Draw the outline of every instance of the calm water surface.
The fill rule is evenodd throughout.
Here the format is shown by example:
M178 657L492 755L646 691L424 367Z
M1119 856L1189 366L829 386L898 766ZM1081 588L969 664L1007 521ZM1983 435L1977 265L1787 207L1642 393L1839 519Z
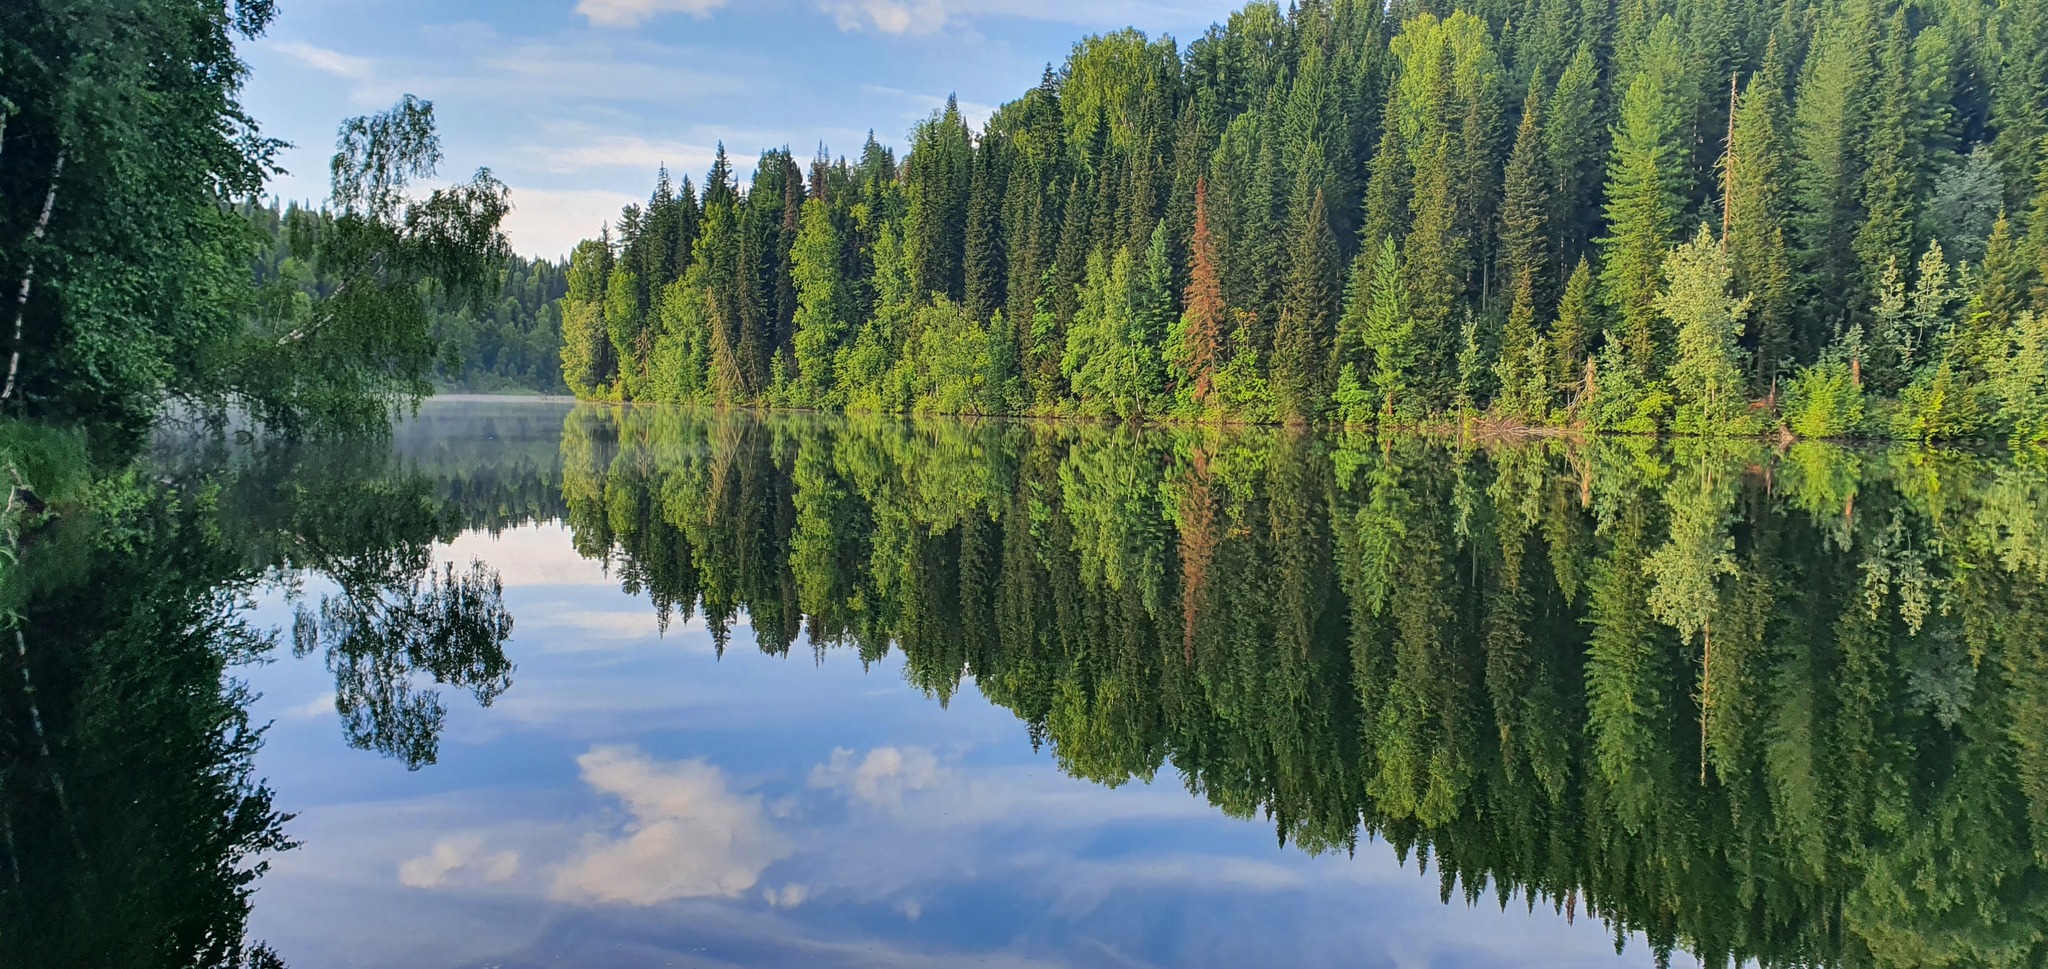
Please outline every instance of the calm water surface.
M387 441L313 448L160 446L165 479L213 487L204 517L249 575L229 596L254 630L281 630L265 661L232 666L251 720L271 724L252 760L297 848L265 853L246 928L293 966L1564 966L1723 963L1890 965L2039 963L2048 919L2048 470L1988 457L1634 441L1451 446L1346 435L730 415L524 403L436 402ZM118 932L154 924L126 877L100 875L63 888ZM62 815L91 846L118 785L56 754L73 785ZM49 673L50 716L74 747L92 742ZM23 834L22 808L9 837L61 860L72 847L53 827ZM179 769L124 748L103 757L103 770ZM126 834L130 853L166 836Z

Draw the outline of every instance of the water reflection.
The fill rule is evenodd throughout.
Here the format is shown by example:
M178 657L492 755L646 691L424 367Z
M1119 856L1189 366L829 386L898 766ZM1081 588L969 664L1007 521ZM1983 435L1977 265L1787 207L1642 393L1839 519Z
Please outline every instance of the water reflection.
M1565 923L1601 919L1640 961L1687 951L1714 965L2034 965L2048 928L2048 465L1972 454L1638 441L1433 442L1256 429L1144 430L1078 425L705 414L648 408L439 407L384 440L299 447L170 446L114 511L36 535L0 583L25 649L0 640L0 810L8 851L0 902L0 962L42 966L151 962L118 947L152 938L180 964L271 963L245 929L257 876L276 859L256 919L294 960L400 964L607 962L592 938L743 964L945 964L1000 955L1015 964L1248 963L1288 950L1303 965L1400 958L1402 937L1440 931L1390 889L1356 890L1395 858L1443 901L1535 912L1481 960L1586 961L1547 949ZM288 756L265 762L294 802L259 781L250 692L239 676L272 690ZM1064 778L996 753L1004 736L1048 751ZM287 630L306 662L247 667ZM1218 818L1261 819L1266 845L1239 844ZM748 666L745 646L801 662ZM378 756L343 760L337 738Z
M325 653L347 741L418 766L433 762L444 707L418 679L465 688L483 705L511 686L512 666L502 650L512 628L495 571L478 561L462 572L433 564L432 545L455 536L466 521L458 502L430 476L396 461L385 439L242 447L221 439L176 438L148 475L140 468L110 475L87 503L26 532L0 559L0 609L8 648L0 650L0 830L4 837L6 880L0 888L0 947L7 965L282 965L276 952L244 937L251 893L275 853L292 848L285 814L253 767L264 727L251 721L244 672L273 653L279 632L252 620L255 599L272 591L305 601L307 582L336 589L302 605L293 632L295 654Z
M1277 430L1142 432L1098 427L695 415L650 409L582 409L564 427L563 489L578 550L611 556L627 590L648 595L665 622L699 609L722 649L744 615L762 651L849 649L870 662L898 648L909 681L943 703L968 684L1016 715L1068 773L1113 786L1175 767L1194 793L1230 815L1268 817L1281 840L1318 853L1380 837L1440 879L1443 896L1518 898L1646 934L1654 950L1770 964L1994 964L2035 959L2048 927L2048 637L2048 475L2041 466L1963 455L1637 441L1503 443L1455 448L1412 439L1336 438Z

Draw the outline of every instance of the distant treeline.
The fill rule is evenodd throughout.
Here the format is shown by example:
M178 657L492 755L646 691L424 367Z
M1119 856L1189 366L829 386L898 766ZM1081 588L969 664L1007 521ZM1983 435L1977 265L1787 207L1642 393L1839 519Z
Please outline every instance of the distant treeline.
M563 310L565 379L579 397L875 410L1409 425L1465 416L1623 430L1936 437L2048 435L2039 401L2048 382L2048 151L2048 4L1994 0L1395 0L1252 3L1184 48L1131 30L1082 40L1063 66L973 131L952 103L916 127L904 159L870 139L855 159L767 151L744 188L723 151L701 185L661 174L652 197L575 251Z
M559 393L566 390L560 371L560 301L567 291L565 265L507 254L498 272L496 298L484 300L481 310L463 301L433 298L429 338L437 349L430 377L437 388L468 391L525 390ZM254 270L258 286L317 296L331 292L336 281L318 276L307 260L293 255L289 225L301 219L305 231L316 236L331 224L331 214L273 201L270 206L244 205L243 211L269 244L258 248Z

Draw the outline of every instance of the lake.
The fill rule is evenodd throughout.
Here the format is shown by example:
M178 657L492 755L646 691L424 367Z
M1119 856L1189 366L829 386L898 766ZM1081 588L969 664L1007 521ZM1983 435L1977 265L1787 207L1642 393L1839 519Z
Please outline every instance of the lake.
M1518 966L2035 964L2048 941L2048 464L1984 454L1651 439L1454 441L1279 429L1133 429L1100 425L722 413L473 399L429 402L387 440L260 446L160 438L152 477L193 500L133 520L50 579L16 668L36 671L36 734L57 748L8 767L8 846L60 960L65 932L212 939L242 923L290 966ZM8 728L26 744L26 693L9 686ZM234 872L268 859L242 910ZM247 818L278 812L289 850ZM184 649L225 663L164 670Z

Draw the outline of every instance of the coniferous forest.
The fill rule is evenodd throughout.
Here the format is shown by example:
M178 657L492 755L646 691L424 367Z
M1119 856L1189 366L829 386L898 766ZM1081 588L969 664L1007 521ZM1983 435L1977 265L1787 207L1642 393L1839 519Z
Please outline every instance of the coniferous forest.
M1185 46L1132 29L1080 41L1064 65L974 129L952 102L916 127L901 158L872 139L853 157L768 150L743 186L723 150L701 184L660 173L651 198L575 249L562 313L564 378L582 398L890 411L1411 426L1462 420L1644 432L2043 440L2048 432L2048 78L2048 5L2014 0L1420 0L1253 3Z

